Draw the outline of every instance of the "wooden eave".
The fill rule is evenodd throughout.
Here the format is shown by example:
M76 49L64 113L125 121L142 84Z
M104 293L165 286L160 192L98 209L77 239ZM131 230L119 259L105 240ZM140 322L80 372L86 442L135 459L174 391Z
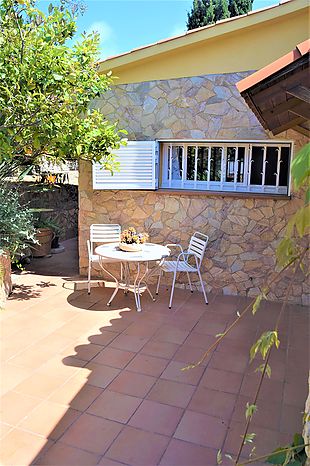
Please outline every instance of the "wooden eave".
M241 94L264 128L276 135L288 129L293 129L306 136L309 137L310 121L310 104L309 45L310 41L306 41L300 44L290 53L259 71L239 82L237 86Z

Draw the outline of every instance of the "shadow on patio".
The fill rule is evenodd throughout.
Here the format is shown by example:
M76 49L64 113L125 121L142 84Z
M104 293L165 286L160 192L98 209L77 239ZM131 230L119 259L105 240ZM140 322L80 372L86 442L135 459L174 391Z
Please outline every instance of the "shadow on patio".
M206 307L200 294L177 289L173 311L168 310L168 292L162 290L155 304L143 295L144 312L135 313L133 296L126 297L120 291L110 309L105 305L111 290L106 288L93 289L90 297L86 292L67 289L74 283L64 282L58 277L48 277L57 286L43 287L39 298L22 302L12 297L3 316L3 374L7 376L2 385L2 464L73 465L118 465L215 466L217 450L221 448L225 453L236 454L245 422L245 404L252 399L259 376L254 371L259 362L249 365L249 348L256 337L274 324L280 306L274 303L265 303L255 317L249 315L225 339L201 366L186 372L180 371L186 364L198 360L217 335L224 330L249 300L241 297L210 296L210 304ZM257 454L268 452L290 441L294 433L301 430L302 413L307 391L307 360L308 316L306 308L290 305L281 326L280 349L271 356L272 377L264 381L259 400L259 410L254 417L251 430L257 433ZM40 283L38 275L30 275L34 283Z

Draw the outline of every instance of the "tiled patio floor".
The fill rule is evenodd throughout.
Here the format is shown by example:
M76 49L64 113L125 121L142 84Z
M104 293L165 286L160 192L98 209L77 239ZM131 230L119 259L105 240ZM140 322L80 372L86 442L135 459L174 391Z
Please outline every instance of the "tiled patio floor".
M239 446L245 422L244 413L246 402L252 400L258 377L254 370L259 363L250 366L248 355L250 345L263 330L272 326L279 311L279 304L265 303L255 317L249 316L235 329L200 367L183 372L182 367L197 360L214 340L214 335L223 331L249 300L244 298L211 295L209 307L205 305L200 294L177 289L173 309L168 309L168 293L163 287L155 304L143 295L143 313L135 313L133 295L126 297L120 292L110 308L105 305L112 289L101 288L93 289L90 297L83 291L74 291L74 281L55 275L60 272L69 277L69 271L58 262L70 260L70 252L49 263L49 270L40 265L40 274L26 273L19 280L24 285L16 289L1 316L2 373L1 382L1 465L115 465L215 466L217 450L234 455ZM271 356L272 378L265 380L259 398L259 407L251 428L257 435L257 454L262 454L290 441L294 432L302 432L302 415L307 389L307 354L309 325L307 308L290 305L281 324L281 347Z

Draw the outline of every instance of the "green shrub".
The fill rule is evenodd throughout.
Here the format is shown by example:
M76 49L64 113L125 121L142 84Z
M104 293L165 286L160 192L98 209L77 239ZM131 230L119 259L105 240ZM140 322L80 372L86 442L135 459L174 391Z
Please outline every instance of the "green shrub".
M7 252L10 254L12 262L17 261L19 257L29 246L29 244L35 241L35 232L33 215L28 207L21 204L18 191L9 188L7 184L0 186L0 253Z

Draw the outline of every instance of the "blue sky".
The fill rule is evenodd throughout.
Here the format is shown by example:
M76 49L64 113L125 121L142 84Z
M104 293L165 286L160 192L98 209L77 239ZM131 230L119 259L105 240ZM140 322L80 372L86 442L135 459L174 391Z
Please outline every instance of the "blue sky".
M128 51L134 48L154 42L175 35L180 34L186 30L187 11L191 10L192 0L85 0L86 10L84 14L78 19L78 34L87 31L95 30L99 32L101 36L101 59L114 55ZM253 9L257 9L278 3L277 0L255 0ZM43 0L45 5L51 2Z

